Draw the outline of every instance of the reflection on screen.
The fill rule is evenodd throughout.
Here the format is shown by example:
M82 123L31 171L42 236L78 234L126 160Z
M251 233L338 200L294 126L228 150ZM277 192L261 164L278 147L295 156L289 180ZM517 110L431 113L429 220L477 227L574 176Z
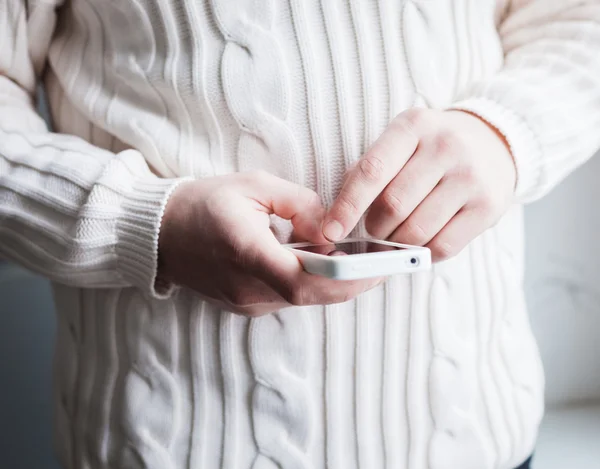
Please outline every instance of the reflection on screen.
M298 247L295 249L330 256L339 256L355 254L361 254L377 252L392 251L404 250L407 248L393 246L369 241L354 241L350 242L344 242L303 247Z

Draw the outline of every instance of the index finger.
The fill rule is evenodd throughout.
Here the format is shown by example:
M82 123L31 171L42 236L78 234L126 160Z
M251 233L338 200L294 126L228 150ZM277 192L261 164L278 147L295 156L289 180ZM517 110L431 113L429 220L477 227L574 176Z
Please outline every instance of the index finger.
M418 138L412 130L409 120L401 113L387 128L355 166L349 170L340 192L326 216L323 225L323 235L331 241L337 241L346 237L355 226L372 203L398 173L416 150L418 145Z

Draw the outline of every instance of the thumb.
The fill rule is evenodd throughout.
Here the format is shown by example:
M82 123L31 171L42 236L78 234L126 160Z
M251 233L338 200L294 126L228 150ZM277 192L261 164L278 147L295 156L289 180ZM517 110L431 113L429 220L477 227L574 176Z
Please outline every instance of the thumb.
M269 213L291 221L294 228L295 236L314 243L328 242L322 233L322 221L325 214L325 210L317 193L308 188L265 172L260 172L253 174L253 183L250 195Z
M322 228L324 219L326 214L326 210L322 205L320 200L317 196L318 206L316 203L309 209L298 214L292 221L294 228L293 237L300 241L307 241L318 244L323 243L330 243L323 234Z

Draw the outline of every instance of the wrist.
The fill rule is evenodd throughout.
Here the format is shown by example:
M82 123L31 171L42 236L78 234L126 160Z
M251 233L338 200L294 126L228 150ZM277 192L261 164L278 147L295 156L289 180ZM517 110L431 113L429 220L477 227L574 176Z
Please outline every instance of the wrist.
M171 293L173 288L162 281L158 281L158 245L159 233L166 205L172 193L185 179L163 179L152 176L135 181L123 199L121 215L117 218L117 247L118 267L121 274L129 283L156 298L167 298Z
M531 200L533 191L542 177L541 164L541 149L538 139L524 118L512 110L493 100L483 97L471 97L452 105L452 110L468 112L479 117L489 123L503 135L509 146L516 170L516 180L515 199L519 202L526 202Z
M471 122L476 122L480 130L479 134L484 136L486 150L494 151L503 156L505 161L510 161L509 173L511 176L511 189L514 195L517 187L517 168L515 159L510 145L506 137L494 124L477 114L467 109L451 109L446 112L451 112L461 114L470 117Z
M172 271L173 257L178 255L173 251L181 240L177 239L183 235L184 220L189 217L187 214L189 205L188 186L193 182L189 180L184 180L174 187L165 203L161 221L158 233L157 248L157 258L156 281L158 285L170 285L176 283L174 272Z

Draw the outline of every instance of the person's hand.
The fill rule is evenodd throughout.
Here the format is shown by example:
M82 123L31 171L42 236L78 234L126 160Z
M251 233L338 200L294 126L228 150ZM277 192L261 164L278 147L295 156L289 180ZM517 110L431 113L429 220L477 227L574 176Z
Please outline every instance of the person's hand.
M376 279L346 282L335 281L306 273L293 253L280 245L270 228L270 213L292 221L297 236L315 243L326 242L321 233L323 210L319 197L313 191L263 172L234 174L184 183L177 187L167 203L159 237L159 278L193 289L204 298L230 311L250 316L260 316L291 305L331 304L347 301L380 282Z
M324 220L323 233L331 241L343 239L354 227L367 209L366 228L373 237L402 243L430 247L435 260L443 260L455 255L477 236L496 223L509 207L513 199L516 177L515 166L508 145L500 134L480 118L462 111L438 111L414 108L403 113L393 120L385 131L364 156L348 171L341 191Z

